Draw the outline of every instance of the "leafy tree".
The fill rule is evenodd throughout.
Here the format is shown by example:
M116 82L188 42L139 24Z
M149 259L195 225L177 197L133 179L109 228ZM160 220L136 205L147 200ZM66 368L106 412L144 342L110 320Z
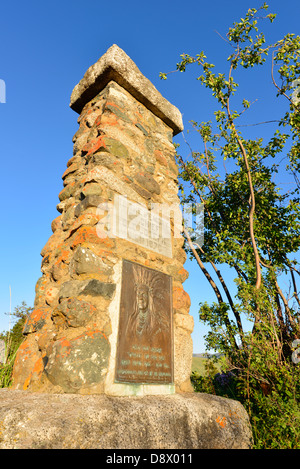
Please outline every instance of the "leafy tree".
M8 387L11 383L11 378L13 367L14 362L16 355L18 349L24 339L24 337L22 333L25 322L27 318L34 308L28 307L26 303L23 301L21 305L16 307L12 313L5 313L10 315L15 318L15 322L11 330L0 333L0 339L4 340L5 344L5 362L2 364L0 364L0 387Z
M206 339L208 348L223 353L227 360L227 370L234 374L236 397L246 405L252 422L257 447L300 447L300 410L299 406L300 386L300 365L292 360L293 345L300 336L299 308L300 304L298 284L300 270L297 259L300 243L299 205L300 125L300 37L290 34L273 44L266 44L265 35L257 28L263 20L275 21L276 14L267 14L268 7L265 3L261 8L248 10L244 18L230 26L225 39L233 51L227 59L228 69L226 73L215 73L213 64L208 62L203 51L194 57L183 53L175 71L184 72L194 63L200 67L202 74L196 79L210 91L218 107L212 120L205 122L191 121L192 127L199 135L202 143L200 151L194 151L186 158L180 154L180 146L176 145L181 181L181 203L202 203L204 207L205 242L203 247L196 243L194 234L190 229L184 228L188 252L196 261L215 294L217 300L212 304L204 303L200 305L200 319L211 327ZM276 121L276 130L267 142L262 137L250 138L239 122L252 105L244 96L239 97L237 80L241 70L265 66L273 83L275 93L285 106L284 115ZM291 178L295 185L287 192L283 191L278 180L278 174L281 179ZM223 273L224 266L234 272L234 284L230 284ZM167 73L161 73L161 79L167 79ZM230 162L230 172L225 165Z

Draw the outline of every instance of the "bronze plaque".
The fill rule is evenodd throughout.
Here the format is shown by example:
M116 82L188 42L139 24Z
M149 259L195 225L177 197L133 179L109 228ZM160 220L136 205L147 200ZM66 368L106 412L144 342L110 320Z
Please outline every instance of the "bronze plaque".
M172 312L172 278L168 275L132 262L123 260L123 265L120 308L119 327L116 364L115 381L124 383L167 384L173 383L173 335Z

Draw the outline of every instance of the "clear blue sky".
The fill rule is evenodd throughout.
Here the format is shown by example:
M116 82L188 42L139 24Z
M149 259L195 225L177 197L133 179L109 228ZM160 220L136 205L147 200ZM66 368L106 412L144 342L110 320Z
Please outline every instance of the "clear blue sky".
M203 121L212 118L213 108L208 94L195 79L195 74L172 74L167 81L159 80L159 73L174 70L181 54L188 53L192 55L204 50L210 62L222 65L229 54L228 47L216 32L225 35L229 26L253 7L258 8L263 2L239 0L205 2L198 0L153 0L149 2L115 0L111 2L98 0L81 1L75 0L29 1L15 1L2 3L0 22L0 78L6 82L6 103L0 103L0 135L2 208L0 238L1 253L0 284L0 331L8 328L8 317L3 314L9 310L9 285L12 290L12 310L24 300L29 305L33 305L36 281L40 276L41 250L51 234L51 222L57 215L58 194L63 187L61 177L73 150L72 138L78 127L76 114L68 107L72 90L88 68L114 43L118 44L133 60L164 96L182 111L185 128L189 128L189 119ZM244 89L248 100L259 98L252 116L253 122L271 119L276 115L274 90L270 95L271 83L269 71L267 75L245 76ZM269 41L275 41L288 32L299 34L300 0L269 0L269 12L279 13L274 25L266 24L265 30ZM214 300L205 279L196 267L187 262L186 267L191 273L185 287L192 299L191 314L195 317L194 352L204 352L203 338L204 328L198 324L198 301ZM174 141L183 144L182 136L178 135Z

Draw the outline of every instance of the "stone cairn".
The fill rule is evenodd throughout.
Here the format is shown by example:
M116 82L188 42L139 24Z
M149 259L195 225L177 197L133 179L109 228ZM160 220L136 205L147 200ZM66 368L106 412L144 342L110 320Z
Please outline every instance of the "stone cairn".
M189 314L190 300L182 285L188 275L183 266L186 259L182 236L176 235L175 216L170 221L170 240L159 239L155 246L147 238L131 239L120 232L112 237L108 224L108 207L117 207L116 201L128 201L129 207L141 207L144 211L141 220L145 221L154 203L180 211L177 178L178 174L171 137L183 130L181 115L177 109L162 97L155 87L142 74L130 58L114 44L85 74L73 91L70 106L78 115L79 128L73 139L75 150L62 177L64 186L59 195L58 216L51 224L53 233L42 250L42 275L37 282L34 309L24 327L25 339L18 351L13 372L13 389L52 393L104 394L117 396L169 394L192 391L190 381L193 319ZM153 325L141 347L136 345L135 338L146 325L150 313L140 313L138 326L125 326L121 319L121 303L131 307L134 287L133 275L152 278L151 292L160 290L153 283L159 273L167 291L160 293L161 310L157 316L162 329L169 332L162 337L162 349L171 356L160 356L161 348L144 342L156 334L158 326ZM118 215L126 223L126 217L120 204ZM163 317L171 302L171 315ZM163 215L158 215L157 221L162 221Z

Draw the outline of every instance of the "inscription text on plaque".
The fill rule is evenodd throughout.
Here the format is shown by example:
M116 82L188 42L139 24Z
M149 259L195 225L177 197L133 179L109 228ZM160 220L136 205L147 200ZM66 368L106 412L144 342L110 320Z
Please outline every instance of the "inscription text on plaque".
M112 231L113 235L122 238L153 251L168 257L172 258L172 247L171 236L170 219L165 218L154 210L150 211L145 207L140 204L131 201L121 195L115 194L113 210L113 218Z

